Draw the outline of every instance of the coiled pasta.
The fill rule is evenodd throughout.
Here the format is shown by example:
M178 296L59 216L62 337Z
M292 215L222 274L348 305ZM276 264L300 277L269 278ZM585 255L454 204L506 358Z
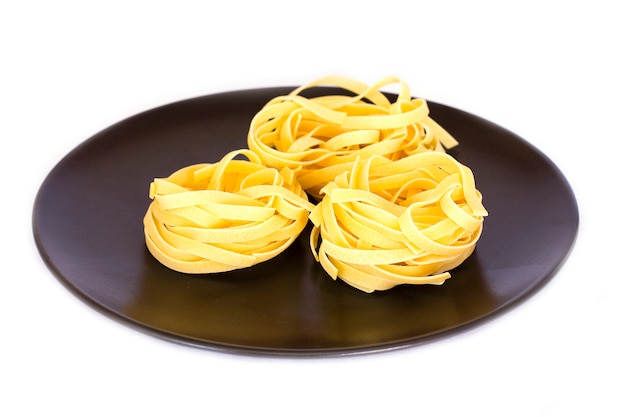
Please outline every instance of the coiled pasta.
M162 264L176 271L195 274L221 272L250 267L279 255L301 234L309 220L314 224L309 238L313 255L329 275L365 292L382 291L403 284L441 284L451 276L450 272L472 254L482 231L484 218L487 214L471 170L446 153L446 149L456 146L458 142L430 117L426 100L412 98L408 86L396 77L385 78L370 86L348 78L330 76L304 85L285 95L270 100L251 120L247 140L249 149L233 150L216 163L192 165L178 170L166 178L156 178L150 185L151 202L144 217L145 241L149 251ZM316 86L334 86L347 93L306 98L302 92ZM397 99L392 102L380 89L391 84L399 84ZM317 201L315 205L307 200L310 195Z
M370 86L348 78L332 76L323 78L295 89L290 94L272 99L252 118L248 135L248 147L260 157L263 164L280 169L286 167L296 171L297 179L308 193L319 199L321 188L342 172L350 169L351 165L357 158L364 159L380 154L394 161L424 151L443 151L456 145L457 141L430 117L427 102L420 98L412 98L407 84L396 77L385 78ZM300 93L315 86L335 86L353 93L306 98ZM379 89L397 83L400 89L396 99L393 103Z
M357 160L350 171L342 173L320 191L324 197L309 216L314 225L310 236L311 248L316 259L333 279L339 278L365 292L388 289L400 284L440 284L450 277L449 271L457 266L471 254L482 231L483 217L488 214L483 206L481 194L476 190L472 171L447 154L430 151L412 155L396 161L380 156Z
M187 273L214 273L249 267L274 257L286 249L299 235L307 224L309 214L313 207L304 191L289 168L278 170L262 165L259 156L248 150L237 150L227 154L218 163L193 165L181 169L166 178L156 179L150 184L150 197L152 201L144 217L144 228L146 245L153 256L164 265L176 271ZM244 155L248 160L236 158Z

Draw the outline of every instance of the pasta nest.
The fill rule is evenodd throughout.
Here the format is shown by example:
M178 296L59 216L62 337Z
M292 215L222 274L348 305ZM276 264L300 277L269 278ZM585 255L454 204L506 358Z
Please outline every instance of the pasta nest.
M447 154L432 151L412 155L397 161L378 156L356 161L351 170L340 175L321 190L323 198L309 216L314 226L310 236L311 248L316 259L333 279L339 278L351 285L366 292L388 289L400 284L441 284L450 277L450 271L470 256L482 231L483 219L487 212L482 204L482 196L476 188L472 171Z
M370 86L348 78L331 76L304 85L283 96L274 97L252 118L248 134L248 148L258 154L264 165L280 169L286 167L296 171L297 178L305 190L317 199L321 198L320 189L342 172L350 169L351 165L357 158L365 159L375 155L381 155L394 160L425 151L435 151L444 152L457 144L456 140L429 116L429 110L426 100L412 97L408 85L396 77L387 77ZM305 90L319 86L333 86L342 89L347 94L325 95L309 98L302 94ZM392 102L380 89L396 83L400 88L396 100Z
M166 178L154 179L150 186L151 202L144 218L144 228L146 244L150 252L159 262L176 271L187 273L214 273L249 267L274 257L286 249L299 235L307 224L310 212L313 208L305 192L296 180L293 171L287 168L280 170L264 166L257 155L248 150L237 150L227 154L218 163L192 165L178 170Z

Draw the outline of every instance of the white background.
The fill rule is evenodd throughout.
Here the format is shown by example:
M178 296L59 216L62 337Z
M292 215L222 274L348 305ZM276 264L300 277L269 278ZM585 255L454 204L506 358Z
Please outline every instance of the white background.
M569 415L623 416L626 364L623 334L625 313L623 170L625 42L624 14L617 1L468 2L430 1L225 1L117 1L97 2L6 0L0 7L0 95L2 262L1 287L0 414L5 416L78 415L258 415L262 409L274 415L423 415L540 416ZM462 334L417 347L386 353L331 359L262 358L233 355L181 346L140 333L101 315L70 294L49 272L36 251L31 228L32 202L42 181L59 159L88 137L124 118L162 104L221 91L279 85L297 85L330 74L341 74L369 83L392 73L406 81L414 94L477 114L519 134L544 152L561 168L577 195L581 219L577 242L567 262L544 289L506 314Z

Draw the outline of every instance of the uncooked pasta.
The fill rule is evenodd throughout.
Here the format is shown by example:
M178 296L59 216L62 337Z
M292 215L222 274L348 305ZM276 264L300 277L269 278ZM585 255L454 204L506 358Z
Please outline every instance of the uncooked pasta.
M159 262L176 271L187 273L214 273L249 267L274 257L285 250L300 234L308 222L308 216L313 207L291 170L285 168L280 171L262 165L256 155L248 150L238 150L225 155L219 162L212 164L198 164L182 168L166 178L157 178L150 185L150 196L152 201L144 218L145 241L148 249ZM239 156L245 156L248 160L234 159Z
M333 279L339 278L362 291L386 290L400 284L441 284L451 276L449 271L461 264L473 251L482 231L483 219L488 213L483 206L481 194L476 190L472 171L447 154L432 151L412 155L396 161L380 156L356 161L351 170L339 175L321 190L324 197L309 216L314 225L310 238L311 248L315 257Z
M446 148L454 147L457 143L453 137L429 116L429 109L426 100L419 98L412 98L410 90L406 83L396 77L385 78L370 86L348 78L334 76L323 78L295 89L289 94L273 98L253 117L248 134L248 147L258 155L266 166L278 168L288 167L296 171L297 178L308 193L318 198L320 189L338 174L349 169L356 158L364 159L378 154L394 160L425 151L445 152ZM319 85L340 88L339 92L307 98L303 92ZM400 88L394 102L380 89L397 84Z
M309 238L312 254L329 276L366 292L387 290L399 285L441 284L451 277L451 272L473 253L482 231L484 218L487 214L471 170L447 153L458 141L430 117L428 105L424 99L412 97L407 84L393 76L369 85L344 77L326 77L295 89L286 95L273 98L255 114L250 123L247 140L248 148L229 152L219 162L191 165L180 169L166 178L157 178L149 185L151 202L144 218L145 241L150 253L165 266L182 273L203 274L247 268L275 257L287 249L311 221L313 225ZM331 87L328 94L307 94L314 87ZM382 93L381 89L394 84L398 86L397 94Z

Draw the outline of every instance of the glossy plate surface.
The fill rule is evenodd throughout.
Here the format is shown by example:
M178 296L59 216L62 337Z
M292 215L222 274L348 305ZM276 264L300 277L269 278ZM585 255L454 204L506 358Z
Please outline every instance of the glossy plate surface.
M329 278L309 252L307 229L287 251L270 261L245 270L208 276L185 275L169 270L153 259L144 246L142 219L149 204L148 189L153 177L164 177L182 167L196 163L217 161L228 151L246 147L246 136L251 117L272 97L290 92L290 86L223 93L195 98L159 107L117 123L82 143L57 164L42 184L33 207L33 230L40 254L56 277L78 297L105 314L135 328L175 342L235 353L312 356L350 354L387 350L415 345L481 323L538 290L562 264L575 240L578 224L578 210L573 192L556 166L542 153L516 135L484 119L450 107L430 102L431 115L461 143L450 153L472 169L489 214L475 253L457 269L443 286L401 286L385 292L366 294ZM327 90L315 89L312 94L327 94Z

